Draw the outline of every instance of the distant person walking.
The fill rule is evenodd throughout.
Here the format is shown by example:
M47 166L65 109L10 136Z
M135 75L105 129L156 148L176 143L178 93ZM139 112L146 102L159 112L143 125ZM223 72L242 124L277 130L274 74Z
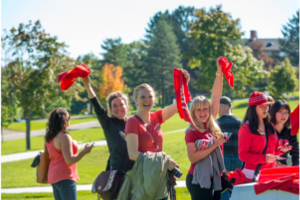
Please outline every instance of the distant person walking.
M241 119L231 113L232 105L231 99L225 96L223 96L220 100L220 104L218 113L220 117L218 120L217 118L217 120L222 132L227 132L232 133L231 137L230 137L229 141L223 144L224 152L224 161L225 167L228 171L232 171L236 169L237 168L241 168L243 164L243 162L239 159L238 152L238 132L240 128L242 121Z
M46 146L49 153L49 157L50 161L48 172L48 183L52 184L54 196L55 200L76 200L77 198L76 182L79 178L77 171L77 162L85 155L90 152L93 147L88 144L86 144L84 149L79 153L77 153L78 147L76 142L72 138L67 130L69 126L70 117L67 111L63 108L55 108L51 113L48 120L45 138L46 142Z

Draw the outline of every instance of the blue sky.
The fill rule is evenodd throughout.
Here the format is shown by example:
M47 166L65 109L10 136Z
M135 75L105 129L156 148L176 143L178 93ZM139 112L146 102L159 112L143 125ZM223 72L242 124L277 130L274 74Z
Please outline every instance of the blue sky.
M103 52L100 46L106 38L114 38L121 37L124 44L144 38L145 30L150 19L156 12L168 10L171 12L176 9L179 5L186 6L193 6L196 8L209 8L222 4L223 11L230 13L234 19L240 18L242 29L245 33L244 38L249 38L250 34L250 30L256 30L259 38L277 38L282 37L281 30L283 25L287 23L289 18L293 16L299 8L299 0L293 0L209 0L153 0L149 1L137 0L34 0L1 0L1 36L4 29L10 30L13 26L17 28L19 23L23 23L27 24L30 20L35 21L40 20L43 27L52 36L57 36L60 42L64 42L69 46L68 51L73 58L91 52L100 57L99 53Z

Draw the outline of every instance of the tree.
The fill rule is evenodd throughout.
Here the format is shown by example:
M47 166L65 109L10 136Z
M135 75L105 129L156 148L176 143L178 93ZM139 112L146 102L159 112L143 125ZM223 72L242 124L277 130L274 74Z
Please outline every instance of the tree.
M227 89L227 96L231 97L231 91L238 95L238 96L242 96L245 92L253 87L253 85L261 79L266 77L269 73L263 69L264 62L258 60L253 56L251 47L242 47L241 45L237 45L237 46L229 48L225 55L228 59L228 60L234 62L231 69L233 73L234 77L234 90L232 91L224 77L224 94Z
M99 87L99 93L97 93L98 98L102 101L102 105L106 105L105 102L106 97L112 92L117 91L122 91L124 87L124 80L121 78L122 76L123 69L119 66L115 66L112 64L110 64L106 63L104 67L102 69L101 73L103 80L103 85L102 83Z
M122 43L121 38L113 39L109 38L104 41L104 45L101 45L101 48L107 52L103 53L102 54L103 57L102 62L102 66L106 63L110 63L114 65L115 66L119 66L117 65L123 66L126 64L127 60L127 55L126 48L125 44Z
M248 46L252 49L254 57L260 60L264 61L265 64L264 65L265 69L272 70L274 64L274 60L266 54L265 50L265 46L263 42L261 40L257 40L257 39L253 41L249 43L248 42Z
M181 51L176 43L176 37L172 30L171 26L167 24L167 22L163 20L160 20L150 34L146 35L149 46L146 61L144 65L144 69L147 73L145 79L149 83L151 84L161 97L161 102L162 108L167 103L171 103L174 96L173 81L173 67L182 68L179 55Z
M189 39L194 45L193 49L185 55L185 58L189 59L189 67L193 69L197 67L197 78L194 84L199 88L207 90L211 89L215 78L216 68L216 61L219 56L224 56L232 47L232 43L240 38L242 34L240 31L240 23L239 19L233 20L230 14L226 13L221 10L221 6L217 6L216 8L212 8L207 12L204 8L195 10L195 19L190 25L191 29L188 33Z
M298 85L298 81L295 72L295 70L292 66L289 59L287 57L279 66L275 66L274 70L271 73L269 80L270 84L267 88L271 95L277 98L283 98L283 93L293 92Z
M288 58L289 58L292 65L293 66L299 66L299 10L298 10L291 20L290 18L289 21L286 25L283 25L283 30L281 31L283 35L284 39L279 39L280 49L282 51L286 53Z
M67 56L66 45L57 41L57 37L52 37L43 30L40 21L36 21L33 25L30 20L28 25L20 23L18 29L12 28L9 33L5 30L5 34L1 39L3 48L10 49L9 53L10 57L10 62L5 66L6 76L3 77L8 84L6 92L14 95L18 101L18 105L17 106L22 108L22 115L26 120L26 148L30 150L30 121L33 115L45 116L46 112L45 107L59 97L68 96L73 96L78 99L78 92L83 89L80 85L76 83L68 90L64 92L60 89L57 80L58 74L74 67L75 61Z

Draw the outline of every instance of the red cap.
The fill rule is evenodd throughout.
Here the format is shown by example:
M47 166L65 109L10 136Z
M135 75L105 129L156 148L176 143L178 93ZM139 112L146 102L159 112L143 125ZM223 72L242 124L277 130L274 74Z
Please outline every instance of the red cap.
M295 110L291 113L290 112L290 116L291 128L292 126L291 131L291 135L297 135L297 134L299 130L299 105L298 105Z
M66 90L71 87L73 83L77 80L78 77L86 77L90 74L90 70L86 65L82 64L77 66L72 70L67 71L60 74L59 74L58 78L58 82L62 81L61 85L61 89L64 90Z
M265 94L264 94L260 92L254 91L256 92L253 92L249 98L248 104L249 106L256 105L265 105L274 104L274 102L268 102L268 100Z

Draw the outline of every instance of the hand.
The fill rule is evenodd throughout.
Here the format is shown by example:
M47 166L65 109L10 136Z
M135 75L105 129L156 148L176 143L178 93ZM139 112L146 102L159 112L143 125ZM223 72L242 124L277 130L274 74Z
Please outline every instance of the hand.
M224 135L220 136L218 138L214 137L213 140L213 144L217 146L219 146L223 144L226 140L224 139Z
M291 148L289 145L290 144L286 144L283 146L278 147L278 149L282 150L280 151L284 153L292 149Z
M284 167L285 165L278 161L276 161L276 163L275 167Z
M222 74L222 67L219 63L217 58L217 62L215 63L217 63L217 67L218 73Z
M272 154L266 154L266 161L267 163L271 163L275 161L276 161L276 156L275 156Z
M176 167L178 166L174 160L172 159L169 160L169 164L168 168L170 171Z
M88 76L84 78L82 78L82 80L83 84L87 87L89 84L90 86L90 77Z
M86 144L84 148L85 153L90 153L92 149L94 146L95 145Z
M190 75L186 70L182 69L182 71L184 75L185 79L186 77L187 83L188 84L190 80Z

